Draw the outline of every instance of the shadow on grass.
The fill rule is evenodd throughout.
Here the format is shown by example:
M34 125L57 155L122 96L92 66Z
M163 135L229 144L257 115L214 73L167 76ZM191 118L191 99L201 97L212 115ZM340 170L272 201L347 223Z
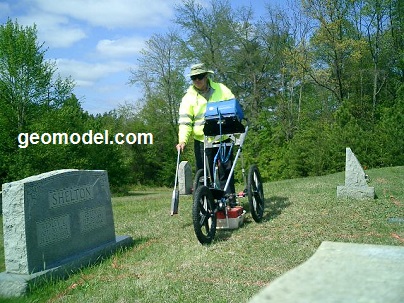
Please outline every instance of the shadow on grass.
M287 197L274 196L269 198L265 199L265 207L263 217L261 222L269 221L275 218L281 214L285 208L292 204ZM219 241L226 241L230 239L233 232L238 229L216 229L215 241L212 243ZM251 216L249 202L245 203L241 203L249 216L246 216L243 223L244 226L254 223L256 223ZM187 226L192 225L192 223L189 223L183 226Z
M152 192L135 192L129 191L131 192L128 192L124 195L127 196L144 196L151 195L155 195L158 193Z
M265 211L264 215L263 220L267 221L268 220L273 219L277 217L282 213L284 209L291 205L291 203L288 198L284 197L274 196L267 199L265 201Z
M223 229L218 229L216 232L215 239L216 243L218 241L226 241L230 239L234 230Z
M285 208L289 206L291 204L288 198L284 197L274 196L273 197L267 198L265 200L264 207L264 212L263 216L262 221L267 221L275 218L281 214ZM244 205L244 209L249 213L250 213L250 208L249 203L245 203ZM247 224L254 222L255 221L251 218L244 221Z
M112 259L116 256L121 255L131 250L136 244L137 246L147 241L148 238L141 238L122 246L114 248L104 248L95 253L95 250L83 251L81 255L72 256L60 261L57 265L51 267L44 271L32 274L22 287L26 287L26 295L30 295L35 292L41 292L41 288L45 285L56 285L59 281L63 281L69 279L74 275L82 273L82 270L94 268L100 264ZM9 301L11 302L25 302L23 295L21 301L19 301L18 294L15 301ZM20 287L19 285L20 281L18 280L15 287ZM0 297L0 302L3 302L2 297ZM31 302L38 302L35 300Z
M190 222L184 223L182 226L182 228L186 228L192 226L193 226L193 222L191 220Z
M265 206L263 217L261 222L268 221L275 218L281 214L283 210L291 204L288 198L284 197L274 196L269 198L265 199L264 207ZM217 230L215 237L216 241L226 241L231 238L232 234L235 230L230 230L224 229L222 230ZM256 223L250 215L245 218L243 224L245 226L254 223ZM244 203L243 206L247 213L250 213L250 208L249 203Z
M140 238L133 239L133 242L131 247L136 247L146 243L150 240L152 239L149 237L138 237Z

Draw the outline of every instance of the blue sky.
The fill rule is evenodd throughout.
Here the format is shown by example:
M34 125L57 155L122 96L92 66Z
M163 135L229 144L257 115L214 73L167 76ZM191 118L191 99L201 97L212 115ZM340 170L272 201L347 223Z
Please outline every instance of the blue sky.
M38 32L38 42L44 42L47 49L47 59L55 60L58 70L62 77L71 76L76 85L74 92L81 102L83 109L93 114L102 113L109 111L124 103L135 103L141 95L139 87L127 85L130 75L129 69L135 67L140 50L144 48L144 44L154 33L165 33L172 22L174 15L174 8L181 0L81 0L0 0L0 23L5 23L8 18L17 19L19 25L28 26L36 24ZM266 0L262 1L246 0L232 0L232 6L236 7L253 5L256 17L265 15L265 4L276 6L283 0Z

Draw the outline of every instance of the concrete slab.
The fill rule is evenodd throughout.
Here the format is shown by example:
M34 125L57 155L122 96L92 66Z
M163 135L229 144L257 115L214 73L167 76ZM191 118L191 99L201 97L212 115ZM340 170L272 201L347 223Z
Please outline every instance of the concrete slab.
M334 303L338 302L373 303L379 302L400 303L404 302L404 247L348 243L323 242L313 256L305 262L276 279L248 302L253 303L317 303Z

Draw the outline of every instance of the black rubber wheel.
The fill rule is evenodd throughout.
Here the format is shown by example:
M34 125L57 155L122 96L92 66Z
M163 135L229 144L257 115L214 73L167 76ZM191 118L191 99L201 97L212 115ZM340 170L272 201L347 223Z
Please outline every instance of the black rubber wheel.
M193 192L194 198L196 192L199 187L204 185L204 171L203 169L199 169L196 173L193 184Z
M248 188L247 190L248 194L248 198L250 209L251 214L255 222L260 222L262 221L264 210L264 204L265 200L263 190L263 185L260 173L256 165L252 165L249 170L248 175L248 179L247 184Z
M216 224L217 220L214 211L214 200L212 194L207 186L199 186L194 196L192 214L194 230L197 238L201 244L209 244L213 241L216 231Z

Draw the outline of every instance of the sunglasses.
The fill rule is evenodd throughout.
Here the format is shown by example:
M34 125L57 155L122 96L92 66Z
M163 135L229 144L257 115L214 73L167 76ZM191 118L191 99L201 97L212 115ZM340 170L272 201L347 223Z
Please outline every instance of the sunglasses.
M205 79L206 74L197 74L199 75L194 75L190 77L192 81L197 80L195 79L202 80L204 77Z

